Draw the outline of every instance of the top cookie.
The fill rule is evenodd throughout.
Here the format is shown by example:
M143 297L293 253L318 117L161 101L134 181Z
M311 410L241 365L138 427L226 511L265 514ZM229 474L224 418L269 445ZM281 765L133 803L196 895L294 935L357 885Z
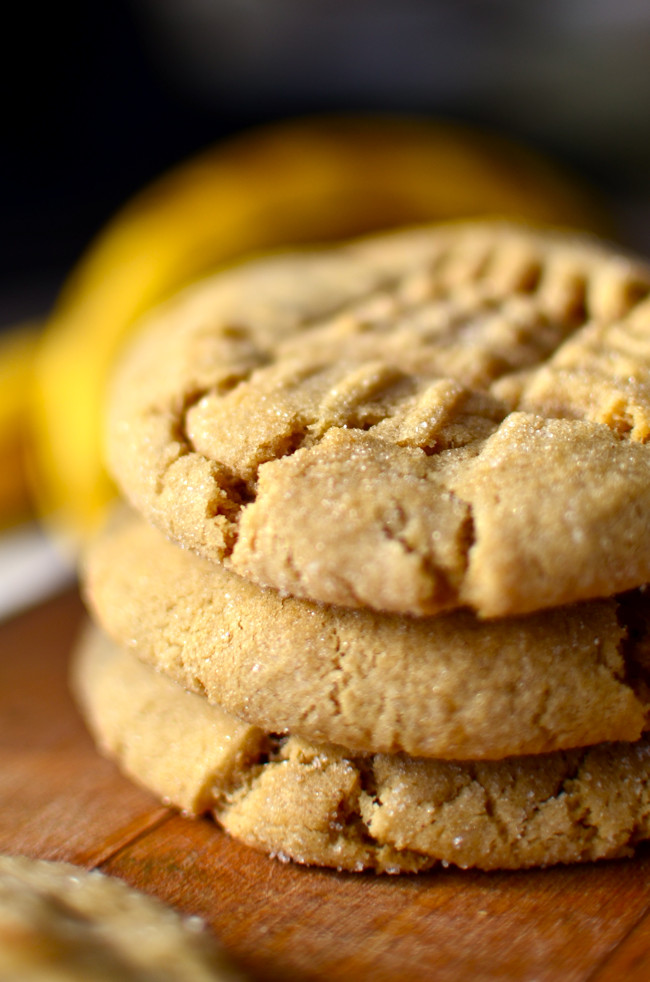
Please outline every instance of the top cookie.
M650 580L650 320L650 268L590 241L495 224L459 224L384 236L320 253L270 258L220 275L183 294L155 315L119 367L109 404L108 455L112 472L133 504L177 541L267 587L325 602L421 615L468 605L484 617L513 615L626 590Z

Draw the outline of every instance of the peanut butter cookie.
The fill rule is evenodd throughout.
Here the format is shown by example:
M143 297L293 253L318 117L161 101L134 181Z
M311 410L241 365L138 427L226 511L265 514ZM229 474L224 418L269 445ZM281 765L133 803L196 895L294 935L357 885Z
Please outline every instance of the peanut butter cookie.
M133 889L119 879L66 863L35 860L27 857L2 855L0 859L0 977L8 982L116 982L236 982L243 982L244 976L234 969L198 917L183 917L157 900Z
M462 759L489 759L568 748L610 740L636 740L646 727L650 702L645 673L650 635L644 616L645 594L633 592L619 599L592 601L513 619L480 622L471 611L458 611L430 618L415 618L320 605L262 588L171 543L135 514L121 511L88 552L84 575L87 603L108 634L144 660L236 716L265 728L363 750Z
M222 274L182 295L158 313L122 363L111 395L107 445L113 473L133 504L177 541L262 585L318 601L422 616L467 605L482 617L511 616L627 590L650 581L650 268L596 242L490 223L453 225L387 236L318 253L268 259Z
M234 838L283 859L356 871L368 868L383 872L417 872L440 862L485 869L515 868L628 856L636 843L650 837L650 781L648 777L649 742L604 744L579 750L485 762L456 762L418 759L402 754L355 754L337 745L312 743L291 735L273 733L232 720L202 697L186 691L97 634L86 638L75 663L75 688L87 719L104 751L116 758L131 776L177 806L192 811L209 811ZM187 732L192 729L198 756L188 764ZM222 736L218 751L212 746L215 728ZM226 738L230 725L233 739Z

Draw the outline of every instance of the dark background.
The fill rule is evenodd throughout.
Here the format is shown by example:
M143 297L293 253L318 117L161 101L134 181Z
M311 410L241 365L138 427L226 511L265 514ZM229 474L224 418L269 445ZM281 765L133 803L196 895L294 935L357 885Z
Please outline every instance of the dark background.
M92 0L38 6L10 6L5 15L3 60L4 119L0 135L0 324L46 312L66 273L97 230L125 199L165 168L201 148L248 126L301 113L339 110L408 111L478 123L523 140L554 157L600 190L615 211L622 242L650 255L650 5L644 0L584 0L437 2L433 0Z

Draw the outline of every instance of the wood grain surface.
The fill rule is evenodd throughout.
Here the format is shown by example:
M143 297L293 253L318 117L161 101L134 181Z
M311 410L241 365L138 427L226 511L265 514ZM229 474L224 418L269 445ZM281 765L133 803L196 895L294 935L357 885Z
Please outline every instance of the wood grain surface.
M646 982L650 977L650 850L643 848L634 860L516 873L490 874L444 869L420 876L393 877L343 874L279 863L234 842L207 820L188 820L162 807L152 796L131 784L95 750L68 694L66 680L68 657L83 615L78 595L72 591L0 627L0 851L71 861L116 875L183 910L204 916L240 965L256 980L374 980L384 982L413 978L456 982L490 980L598 982Z

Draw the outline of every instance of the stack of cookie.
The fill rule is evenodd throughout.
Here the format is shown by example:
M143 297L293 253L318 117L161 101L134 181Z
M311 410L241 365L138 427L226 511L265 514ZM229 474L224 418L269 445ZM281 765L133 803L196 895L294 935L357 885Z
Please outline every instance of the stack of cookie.
M187 813L210 812L231 835L279 857L351 870L416 871L441 862L484 868L513 868L624 855L650 834L650 743L643 736L650 709L650 635L644 586L650 574L650 268L593 241L486 222L403 232L315 253L270 258L221 274L179 296L153 316L119 366L108 409L108 459L128 502L89 550L83 576L88 603L103 632L86 638L75 663L75 689L96 741L139 781Z

